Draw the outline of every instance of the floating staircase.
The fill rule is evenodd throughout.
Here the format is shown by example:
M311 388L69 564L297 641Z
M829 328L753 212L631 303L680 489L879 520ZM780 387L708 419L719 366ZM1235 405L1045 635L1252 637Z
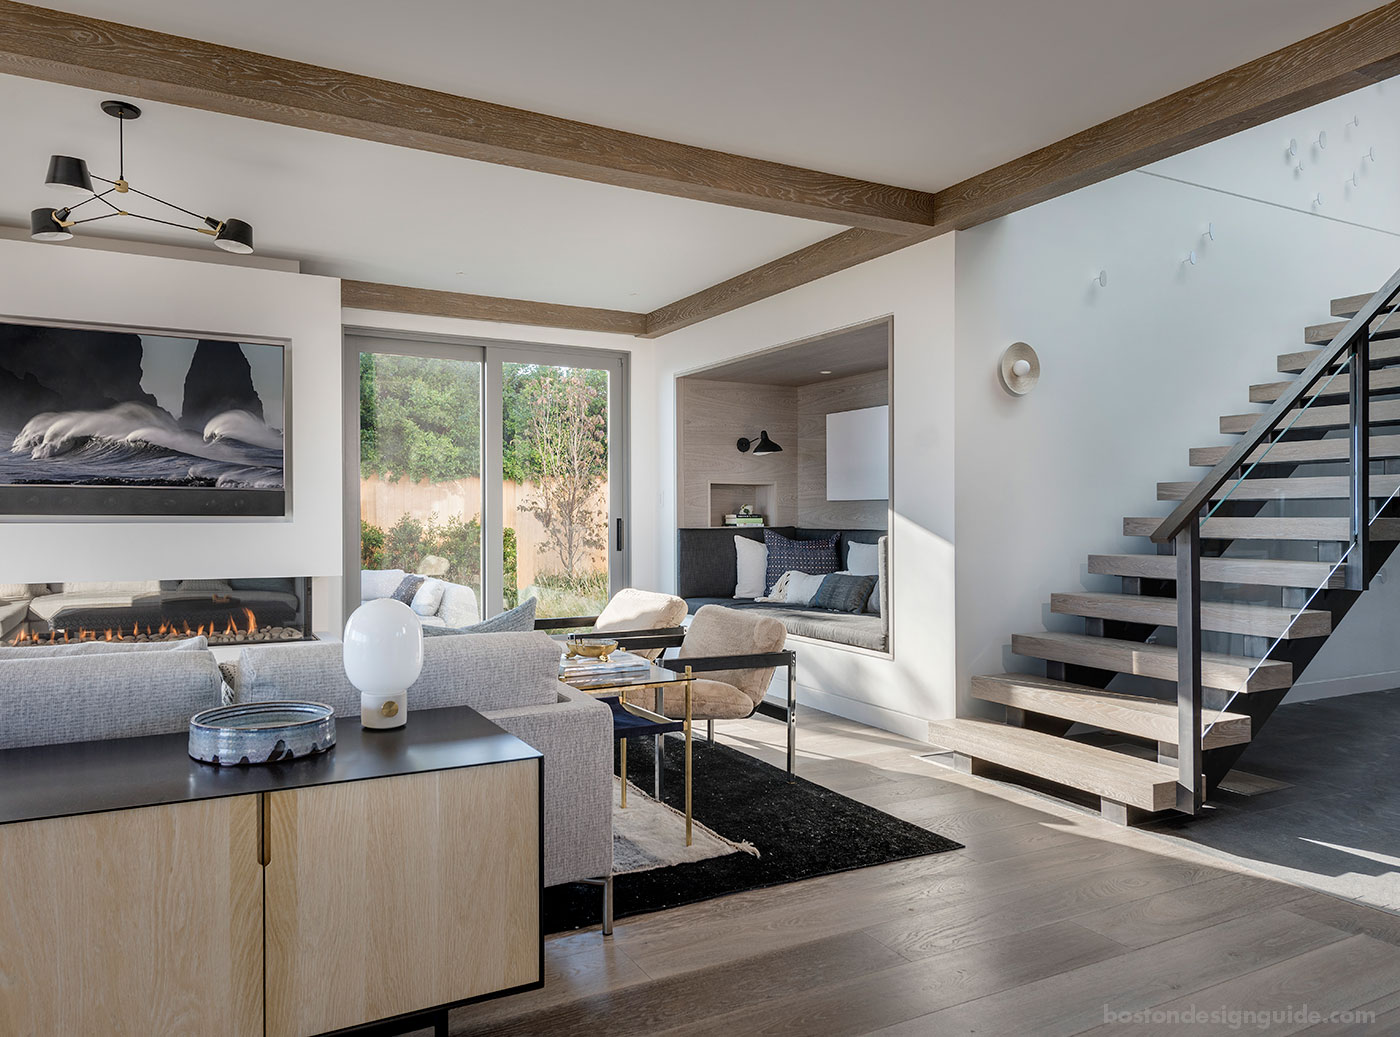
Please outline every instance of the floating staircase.
M1212 469L1201 482L1159 482L1156 498L1179 508L1172 517L1125 517L1123 535L1155 539L1151 553L1089 555L1089 576L1117 578L1119 589L1052 593L1049 612L1082 623L1082 632L1013 633L1011 653L1043 665L1045 674L1009 673L972 677L970 693L990 716L1004 709L1005 721L968 717L932 723L930 739L953 752L961 770L1025 778L1069 795L1097 797L1104 816L1126 824L1170 810L1192 812L1211 794L1400 541L1400 312L1399 273L1378 294L1333 300L1333 321L1304 329L1305 350L1280 354L1277 371L1296 378L1249 386L1250 403L1274 404L1266 410L1221 416L1220 434L1241 437L1237 446L1191 449L1190 465ZM1199 551L1199 584L1179 603L1176 583ZM1193 710L1200 709L1200 738L1191 738ZM1187 628L1179 649L1177 625Z

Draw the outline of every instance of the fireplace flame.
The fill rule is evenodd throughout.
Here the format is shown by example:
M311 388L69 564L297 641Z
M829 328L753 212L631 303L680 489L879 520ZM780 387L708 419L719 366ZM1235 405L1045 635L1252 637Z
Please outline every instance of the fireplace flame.
M79 643L96 641L121 642L144 640L174 640L182 637L207 636L216 644L252 640L262 629L253 610L244 606L237 613L229 612L222 627L215 619L192 630L187 621L163 620L157 625L133 623L132 628L81 629L53 628L45 634L38 631L19 630L7 643L12 646ZM303 635L293 628L274 628L270 630L272 640L299 640Z

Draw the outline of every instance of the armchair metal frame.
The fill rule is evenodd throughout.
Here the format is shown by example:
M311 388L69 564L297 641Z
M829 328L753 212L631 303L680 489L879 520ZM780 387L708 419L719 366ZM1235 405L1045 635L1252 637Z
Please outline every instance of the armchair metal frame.
M662 649L657 665L665 666L667 662L688 668L695 674L737 669L771 667L786 669L787 698L786 707L770 704L765 697L752 711L785 721L787 730L786 768L789 775L795 775L796 695L796 652L786 649L775 652L699 657L665 660L665 649L681 647L686 630L680 627L638 631L606 631L606 637L616 640L622 649ZM536 630L552 630L591 627L599 617L538 618L535 623ZM713 743L714 720L707 722L707 742ZM567 636L589 636L581 633Z

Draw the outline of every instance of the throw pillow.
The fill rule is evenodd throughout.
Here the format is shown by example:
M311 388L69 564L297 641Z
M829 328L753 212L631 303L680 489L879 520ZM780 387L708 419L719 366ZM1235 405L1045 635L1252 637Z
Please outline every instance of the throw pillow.
M425 581L425 577L416 575L406 575L391 595L393 599L411 605L415 595Z
M445 583L443 596L437 614L446 626L458 628L477 623L480 619L477 602L473 588L455 583Z
M877 578L869 575L854 575L843 573L832 573L824 577L820 586L811 603L813 607L847 613L859 613L864 609Z
M460 628L425 626L423 632L425 636L433 636L513 632L526 632L534 630L537 599L532 597L514 608L482 622L469 626Z
M811 574L825 574L837 571L840 567L836 547L838 536L834 534L829 538L820 540L792 540L770 529L764 529L764 538L767 551L765 586L766 595L784 572L793 571Z
M872 614L881 615L881 583L878 576L865 607L865 611Z
M432 616L437 614L443 599L446 588L445 582L435 578L426 578L413 596L410 604L415 613L421 616Z
M789 604L804 606L810 605L825 578L825 574L812 574L793 571L785 574L787 580L785 601Z
M848 549L846 571L858 575L878 575L879 567L879 550L876 544L849 542Z
M787 595L788 583L792 573L784 573L774 585L767 596L760 596L754 600L761 602L776 603L784 603L788 600Z
M733 538L735 542L737 569L737 582L734 594L734 598L757 599L769 592L766 583L768 552L766 544L738 535Z

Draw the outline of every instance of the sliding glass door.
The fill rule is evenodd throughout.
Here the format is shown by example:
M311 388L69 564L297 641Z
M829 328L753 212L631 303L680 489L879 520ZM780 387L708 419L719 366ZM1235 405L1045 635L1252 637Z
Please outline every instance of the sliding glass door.
M347 572L400 569L471 588L481 619L534 597L538 616L595 615L627 577L625 422L626 367L623 355L551 347L349 333L346 338L347 488ZM362 587L354 578L347 580L346 608L358 606Z

